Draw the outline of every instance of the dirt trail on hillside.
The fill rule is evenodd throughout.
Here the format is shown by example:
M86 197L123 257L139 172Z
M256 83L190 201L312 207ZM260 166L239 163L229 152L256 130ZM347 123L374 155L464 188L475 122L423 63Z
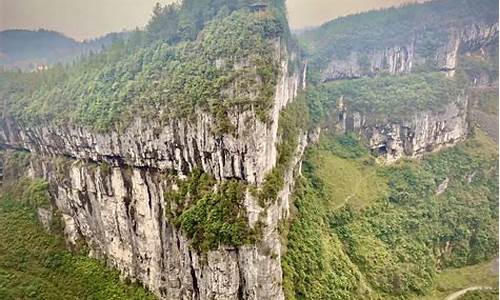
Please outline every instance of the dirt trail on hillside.
M483 290L491 290L494 288L490 287L485 287L477 286L475 287L469 287L469 288L458 291L446 297L445 300L454 300L458 299L465 294L470 291Z

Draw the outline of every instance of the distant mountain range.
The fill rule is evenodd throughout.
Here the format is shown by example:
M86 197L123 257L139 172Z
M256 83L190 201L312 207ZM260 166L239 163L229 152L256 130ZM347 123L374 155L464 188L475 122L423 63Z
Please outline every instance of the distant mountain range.
M70 62L79 56L87 54L92 51L97 52L114 41L125 37L128 33L127 32L115 33L110 33L102 37L82 42L79 42L58 32L42 29L34 31L30 30L13 29L0 32L0 66L10 69L15 69L32 70L56 63Z

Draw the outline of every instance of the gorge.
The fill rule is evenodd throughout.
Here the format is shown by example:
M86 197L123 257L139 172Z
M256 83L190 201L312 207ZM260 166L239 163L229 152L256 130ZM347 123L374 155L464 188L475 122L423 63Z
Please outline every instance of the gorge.
M143 32L71 67L54 67L40 74L4 73L1 88L0 148L6 165L14 152L29 153L29 165L23 170L6 172L6 185L24 177L44 179L51 197L48 205L36 208L40 222L49 228L58 217L62 222L66 246L74 251L87 250L88 255L119 271L122 277L138 283L161 299L387 299L418 297L430 292L437 270L476 264L492 258L499 239L492 225L498 222L497 166L498 152L474 121L472 110L485 111L484 94L498 94L498 76L489 72L498 68L498 2L461 0L442 0L361 14L336 20L294 38L287 25L285 1L266 1L266 11L252 12L247 1L200 1L215 7L211 12L195 1L187 1L164 8ZM375 31L410 14L416 15L402 24L397 33ZM371 192L362 191L359 182L341 184L356 172L371 174L363 183ZM475 220L460 220L446 207L457 207ZM206 18L188 28L182 21ZM415 21L424 16L430 21L427 27ZM352 170L333 179L324 175ZM369 23L355 35L349 32ZM440 15L440 9L451 9L446 16ZM376 36L363 42L365 35Z

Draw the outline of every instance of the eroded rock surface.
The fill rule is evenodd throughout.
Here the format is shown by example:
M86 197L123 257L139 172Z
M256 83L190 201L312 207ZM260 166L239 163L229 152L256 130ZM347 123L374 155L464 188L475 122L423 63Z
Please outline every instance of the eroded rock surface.
M201 253L193 249L188 238L167 221L165 212L169 204L163 192L174 185L166 174L183 178L196 168L213 175L217 180L236 179L258 186L277 162L278 128L280 112L296 97L299 90L305 86L305 68L297 68L289 72L288 54L281 44L277 44L276 59L282 64L268 123L261 122L253 110L231 112L229 118L236 131L231 134L216 134L214 117L199 110L192 120L174 119L165 124L150 120L137 120L122 132L97 133L87 128L76 126L47 125L28 128L11 119L2 119L0 126L0 143L5 147L27 150L35 154L32 163L32 175L47 179L53 188L54 206L62 213L66 238L70 247L75 247L83 241L88 245L91 256L103 259L125 276L139 281L162 299L284 299L282 288L281 248L278 224L289 215L289 199L307 141L307 133L302 134L293 160L285 174L285 184L277 200L266 207L261 207L248 190L245 203L250 226L256 226L257 220L262 228L262 237L256 244L239 247L221 247L207 253Z
M435 151L454 144L466 138L468 131L467 97L464 95L436 111L427 111L417 112L410 116L399 118L373 119L368 115L345 108L340 109L335 127L341 133L356 133L368 141L368 145L377 156L382 157L389 163L404 157L418 157L427 152Z
M422 50L424 42L423 37L417 34L409 33L407 42L399 45L389 46L383 50L375 49L368 49L362 52L352 52L345 58L339 58L333 55L328 65L322 73L322 82L338 80L357 78L365 76L372 76L382 73L387 73L393 75L398 75L407 74L413 71L416 66L423 65L428 65L437 70L440 70L453 77L457 64L457 57L461 52L474 51L490 44L498 40L498 23L494 24L490 24L478 23L463 27L454 29L444 34L442 45L431 54L426 51Z

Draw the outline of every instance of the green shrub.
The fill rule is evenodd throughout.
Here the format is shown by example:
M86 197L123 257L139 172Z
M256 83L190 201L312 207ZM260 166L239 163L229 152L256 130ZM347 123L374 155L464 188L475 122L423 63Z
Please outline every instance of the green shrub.
M214 250L220 246L239 246L253 242L255 238L254 231L248 227L245 207L243 203L245 198L246 184L236 180L225 181L219 184L213 177L196 169L187 180L178 182L178 190L168 191L165 195L168 207L175 207L166 213L172 223L184 231L191 240L192 246L199 250L204 251Z

